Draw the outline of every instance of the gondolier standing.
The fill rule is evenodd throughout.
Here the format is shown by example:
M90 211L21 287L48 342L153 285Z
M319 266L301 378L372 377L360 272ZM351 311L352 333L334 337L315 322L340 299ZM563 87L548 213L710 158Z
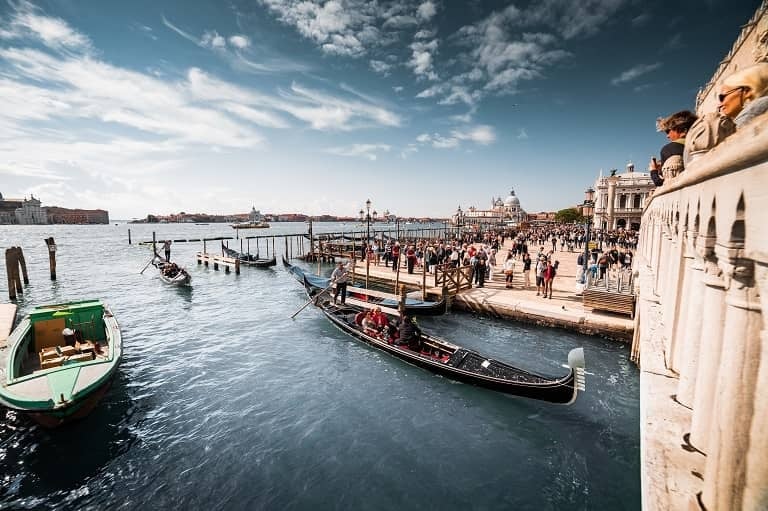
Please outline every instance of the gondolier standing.
M337 297L341 292L341 304L345 304L347 289L348 271L343 262L339 262L337 268L333 272L331 276L331 282L336 284L333 297L334 304L336 305Z
M171 252L171 240L164 240L163 247L165 255L165 259L166 261L170 262Z

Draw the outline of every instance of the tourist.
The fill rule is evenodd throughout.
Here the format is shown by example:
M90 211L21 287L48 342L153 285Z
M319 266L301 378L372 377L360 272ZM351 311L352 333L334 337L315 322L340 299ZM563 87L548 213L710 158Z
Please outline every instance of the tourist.
M414 245L409 245L406 254L407 274L414 274L414 268L416 264L417 260L416 250Z
M171 247L172 241L170 240L164 240L163 245L163 247L165 255L165 260L170 263L171 253Z
M765 97L768 92L768 63L763 62L743 69L732 74L723 81L718 96L720 113L734 120L737 126L741 126L746 120L768 110L768 98Z
M378 333L375 320L373 316L373 311L369 310L366 314L362 321L363 330L367 335L376 336Z
M546 256L542 255L537 259L536 270L536 285L537 291L536 296L539 296L544 290L544 273L546 269Z
M381 308L377 306L373 310L373 315L372 315L375 327L378 332L382 333L389 330L389 322L387 316L383 314Z
M333 303L336 304L338 295L341 294L341 305L345 304L346 295L347 293L348 271L343 262L339 262L336 269L335 268L331 276L331 283L336 285L335 286L333 297Z
M515 269L516 259L510 251L504 263L503 269L505 276L505 287L510 290L513 287L514 267Z
M392 245L390 240L387 240L384 249L384 255L385 267L389 267L389 263L391 259L392 251Z
M531 285L530 278L531 265L532 263L530 255L527 251L523 253L523 266L524 280L525 290L529 289Z
M555 261L553 265L551 258L546 262L546 267L544 273L544 298L552 299L553 281L556 274L557 268L559 265L559 261Z
M487 268L487 262L488 258L484 249L480 249L480 250L476 252L475 257L474 271L475 277L475 284L480 288L484 287L485 280Z
M685 110L675 113L665 118L658 118L657 123L657 131L664 131L670 142L661 148L660 155L661 159L657 160L653 157L649 166L651 178L656 186L662 186L665 178L674 177L684 170L683 155L687 133L697 119L696 115L689 111Z
M393 272L397 271L400 261L400 246L399 241L396 241L394 245L391 247L392 269Z

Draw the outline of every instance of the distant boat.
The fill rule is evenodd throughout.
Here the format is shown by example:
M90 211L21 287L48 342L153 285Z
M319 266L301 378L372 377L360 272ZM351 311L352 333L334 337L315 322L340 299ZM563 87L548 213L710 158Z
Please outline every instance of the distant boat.
M226 247L222 241L222 252L228 257L239 259L241 263L249 266L266 267L274 266L277 264L275 255L270 258L259 258L258 255L246 254L241 253L233 249Z
M249 221L247 222L242 222L231 224L229 225L235 229L244 229L265 228L269 228L270 224L266 222L262 221Z
M86 416L98 403L108 389L122 356L122 342L120 328L109 308L98 299L35 307L19 324L11 334L5 347L0 348L0 404L27 414L35 421L46 427L53 427Z

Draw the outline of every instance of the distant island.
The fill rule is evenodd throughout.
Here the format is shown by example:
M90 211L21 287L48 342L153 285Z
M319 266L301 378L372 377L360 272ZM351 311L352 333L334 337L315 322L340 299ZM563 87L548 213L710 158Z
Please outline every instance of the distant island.
M202 213L191 213L181 212L176 214L161 215L149 214L144 219L134 219L128 222L133 224L156 223L235 223L249 221L251 213L217 215ZM263 215L263 219L268 222L306 222L310 219L314 222L361 222L360 218L347 216L323 215L312 216L300 213L268 213ZM444 222L446 218L438 218L426 217L422 218L414 217L397 217L391 214L389 217L376 219L376 223L416 222L421 223Z

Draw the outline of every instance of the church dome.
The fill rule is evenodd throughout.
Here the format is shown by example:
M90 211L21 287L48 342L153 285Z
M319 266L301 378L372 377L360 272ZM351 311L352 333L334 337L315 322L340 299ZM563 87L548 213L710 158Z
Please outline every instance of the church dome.
M510 190L510 194L504 201L504 205L510 207L514 206L518 206L519 208L520 203L519 199L515 196L514 190Z

